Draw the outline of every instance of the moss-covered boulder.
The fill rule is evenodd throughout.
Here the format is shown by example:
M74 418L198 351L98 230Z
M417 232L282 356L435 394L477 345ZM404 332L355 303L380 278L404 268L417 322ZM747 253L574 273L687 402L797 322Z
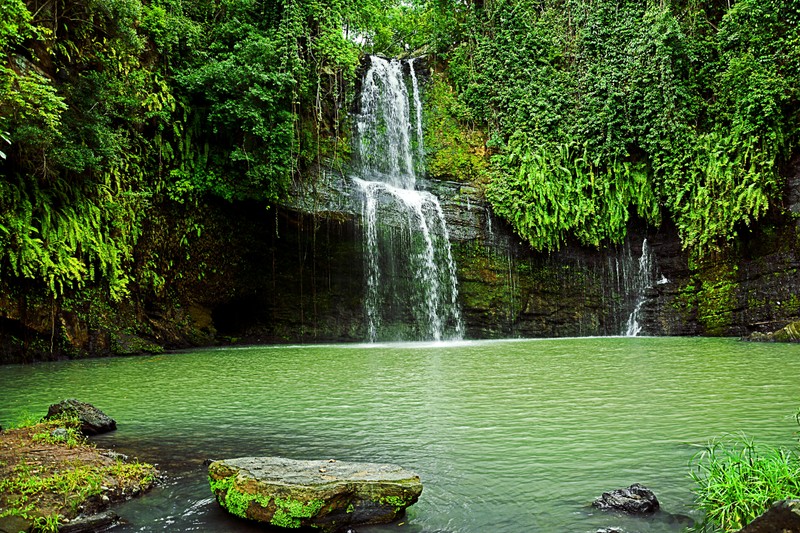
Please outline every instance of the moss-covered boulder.
M358 463L330 460L301 461L277 457L246 457L214 461L209 466L209 479L212 490L221 506L233 515L285 528L316 527L325 530L333 530L354 525L388 523L402 515L406 508L417 501L422 491L419 476L396 465L371 463Z
M79 401L75 399L67 399L55 404L50 405L46 419L58 419L66 417L73 417L78 419L81 424L81 432L85 435L96 435L112 431L116 429L116 421L99 409L91 404Z
M774 332L766 333L757 332L750 335L746 340L766 342L800 342L800 320L789 324L783 328Z

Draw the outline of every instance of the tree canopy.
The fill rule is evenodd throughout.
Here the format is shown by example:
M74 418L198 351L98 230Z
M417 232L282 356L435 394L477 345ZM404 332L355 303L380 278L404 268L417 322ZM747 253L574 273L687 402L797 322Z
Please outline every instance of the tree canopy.
M272 203L284 194L291 179L300 179L309 166L322 160L332 163L346 155L345 116L362 47L392 47L391 32L381 31L393 3L382 0L150 0L4 0L0 5L0 47L4 60L0 65L0 155L3 164L0 182L0 276L44 282L54 296L93 281L102 282L115 300L127 294L135 247L148 211L162 201L190 202L207 194L231 200L252 199Z

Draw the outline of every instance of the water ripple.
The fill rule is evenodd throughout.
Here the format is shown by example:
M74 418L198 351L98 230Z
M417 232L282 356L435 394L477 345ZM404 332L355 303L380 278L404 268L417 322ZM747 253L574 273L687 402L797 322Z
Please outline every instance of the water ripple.
M593 511L588 504L603 491L639 482L652 487L670 515L690 514L691 488L687 465L693 453L713 436L741 430L772 444L792 444L795 425L791 417L800 401L799 346L753 345L725 339L596 338L494 342L416 343L369 345L264 347L201 351L148 358L114 359L0 367L0 424L5 426L25 411L43 412L52 400L71 396L94 403L117 418L120 430L97 441L135 453L143 460L156 460L178 481L160 488L119 510L128 523L118 531L251 531L219 510L209 495L202 459L252 455L272 455L399 463L420 473L425 487L421 501L410 509L402 529L414 533L442 533L591 531L612 526L644 533L679 532L684 524L668 518L640 521ZM360 532L388 532L397 526L374 526Z

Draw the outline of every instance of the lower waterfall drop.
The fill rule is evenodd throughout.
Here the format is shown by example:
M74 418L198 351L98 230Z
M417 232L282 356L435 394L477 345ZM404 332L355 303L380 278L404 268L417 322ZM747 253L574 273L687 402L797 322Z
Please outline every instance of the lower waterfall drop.
M456 271L443 212L437 197L429 192L415 190L416 168L424 151L421 120L422 114L420 94L413 59L405 62L372 56L363 82L359 112L356 117L355 156L357 177L352 178L361 196L365 277L365 315L368 340L372 342L387 340L449 340L463 338L464 330L459 306ZM410 75L404 75L406 65Z

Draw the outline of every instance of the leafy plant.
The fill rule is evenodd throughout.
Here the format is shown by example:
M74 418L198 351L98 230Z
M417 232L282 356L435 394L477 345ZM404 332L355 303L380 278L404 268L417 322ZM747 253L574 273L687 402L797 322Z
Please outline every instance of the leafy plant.
M775 501L791 498L800 498L800 456L797 451L759 446L750 438L743 435L715 440L693 457L691 476L695 483L696 506L705 513L710 525L723 531L737 531L768 509Z
M465 104L469 116L488 132L487 146L496 154L491 161L488 197L495 209L537 249L554 249L571 237L592 245L617 241L626 233L626 221L634 215L655 226L666 216L674 221L685 246L696 258L725 247L778 203L781 192L780 167L787 161L799 135L796 117L800 106L797 7L790 1L762 2L743 0L728 9L709 2L661 2L558 0L495 0L491 2L425 2L438 21L430 38L438 43L436 50L456 91L452 109Z

